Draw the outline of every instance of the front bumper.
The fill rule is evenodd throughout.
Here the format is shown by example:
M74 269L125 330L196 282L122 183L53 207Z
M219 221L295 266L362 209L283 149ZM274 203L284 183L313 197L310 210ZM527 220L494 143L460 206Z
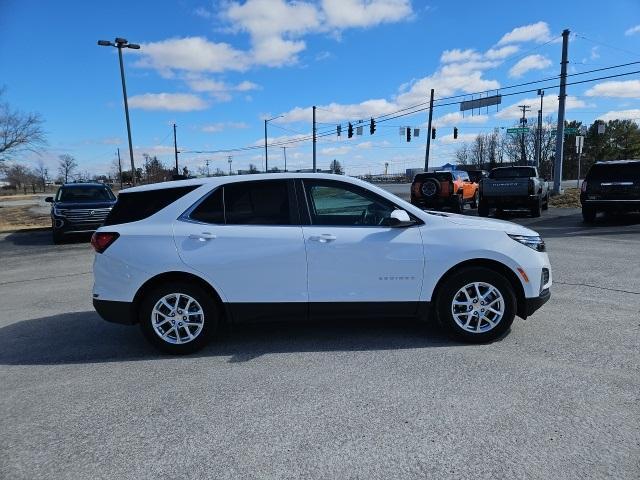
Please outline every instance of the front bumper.
M538 297L530 298L525 298L525 302L523 314L523 318L527 319L526 318L531 315L544 305L551 297L550 289L546 288L548 289L543 290Z
M101 300L93 297L93 305L98 314L106 321L116 323L130 325L136 323L136 320L132 310L132 304L128 302Z

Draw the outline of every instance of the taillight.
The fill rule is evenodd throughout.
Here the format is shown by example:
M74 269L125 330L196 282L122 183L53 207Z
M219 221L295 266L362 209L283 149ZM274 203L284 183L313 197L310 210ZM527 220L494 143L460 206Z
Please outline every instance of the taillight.
M113 232L95 232L92 236L91 240L91 244L97 253L102 253L119 237L119 233Z
M587 182L585 179L582 183L581 188L581 192L586 192L587 188Z
M414 182L411 187L411 190L412 194L414 197L419 196L421 185L422 187L422 183Z

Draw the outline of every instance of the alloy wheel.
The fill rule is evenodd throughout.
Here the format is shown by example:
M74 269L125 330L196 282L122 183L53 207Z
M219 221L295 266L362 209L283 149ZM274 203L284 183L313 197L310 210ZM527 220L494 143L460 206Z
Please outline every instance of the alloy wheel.
M452 315L457 325L465 331L471 333L476 334L488 332L497 326L503 318L505 311L505 301L500 291L494 286L485 282L474 282L466 285L458 290L453 297L451 308Z
M203 329L205 319L204 315L204 311L200 304L192 297L183 293L171 293L164 296L157 301L151 313L151 322L154 332L164 341L171 344L183 344L191 342L199 336Z

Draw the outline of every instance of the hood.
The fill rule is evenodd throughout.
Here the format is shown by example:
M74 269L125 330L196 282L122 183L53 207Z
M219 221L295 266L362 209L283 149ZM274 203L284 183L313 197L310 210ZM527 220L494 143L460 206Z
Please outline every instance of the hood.
M539 234L533 230L517 224L507 221L478 217L474 217L456 214L447 214L446 218L450 222L459 225L488 230L501 231L512 234L533 236Z
M59 209L92 209L113 207L117 201L112 201L88 202L58 202L54 203L54 206Z

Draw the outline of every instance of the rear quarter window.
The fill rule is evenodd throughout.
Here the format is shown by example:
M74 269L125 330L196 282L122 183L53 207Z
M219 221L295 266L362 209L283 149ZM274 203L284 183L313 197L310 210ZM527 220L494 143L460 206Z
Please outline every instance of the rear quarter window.
M125 191L119 194L117 202L104 222L104 226L135 222L148 218L200 186L200 184L180 187L165 188L129 193Z

